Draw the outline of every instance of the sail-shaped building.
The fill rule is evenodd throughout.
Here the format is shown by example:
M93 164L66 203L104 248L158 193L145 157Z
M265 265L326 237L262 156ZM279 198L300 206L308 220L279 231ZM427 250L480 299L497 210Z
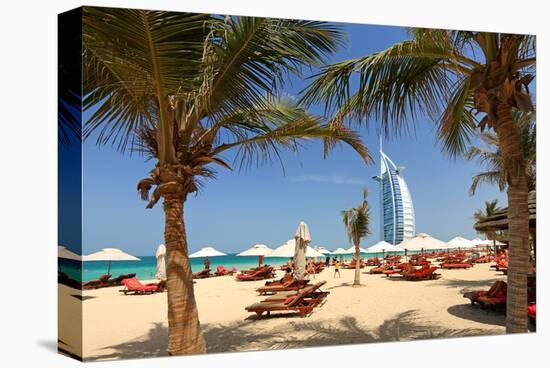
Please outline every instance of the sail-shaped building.
M406 182L403 176L404 167L398 167L380 148L380 175L373 178L379 182L380 187L381 209L381 239L391 244L396 245L403 241L414 237L415 233L415 218L412 198Z

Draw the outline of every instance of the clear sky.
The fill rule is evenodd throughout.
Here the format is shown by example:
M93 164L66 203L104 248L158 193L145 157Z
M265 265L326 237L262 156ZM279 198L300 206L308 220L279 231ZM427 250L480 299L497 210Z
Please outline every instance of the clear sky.
M217 179L207 183L203 192L188 199L185 209L186 228L191 252L208 245L229 253L234 253L260 242L274 248L292 237L299 222L304 220L308 225L315 245L321 245L331 249L338 247L349 247L340 212L361 202L363 186L368 186L372 217L371 234L362 244L366 248L379 240L379 187L372 177L379 173L378 138L374 129L361 128L361 132L365 143L375 159L375 165L366 166L356 153L347 147L337 148L327 159L323 159L322 144L310 143L298 155L287 152L283 154L285 174L278 164L251 169L245 172L219 171ZM137 155L121 154L108 146L96 147L93 137L84 144L83 161L84 217L83 252L87 254L105 247L118 247L136 255L153 255L158 244L163 243L163 214L161 201L151 210L145 209L146 203L140 200L136 190L136 182L148 175L154 164ZM457 235L473 238L479 236L473 229L473 212L483 206L483 201L498 198L501 206L506 206L506 196L495 187L482 184L474 197L468 193L472 175L481 170L477 163L449 159L436 144L434 124L426 119L415 122L416 135L385 138L384 151L397 165L406 167L404 174L413 198L416 218L416 232L425 232L445 241ZM343 27L349 34L348 46L337 53L331 62L364 55L383 49L408 36L403 28L347 24ZM283 91L294 96L308 83L299 78L291 78ZM323 108L314 105L312 113L323 114Z

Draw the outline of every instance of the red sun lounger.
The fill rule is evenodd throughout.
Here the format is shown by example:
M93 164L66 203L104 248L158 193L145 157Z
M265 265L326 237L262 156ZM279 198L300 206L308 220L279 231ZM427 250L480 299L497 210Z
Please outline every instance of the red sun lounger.
M125 288L119 291L127 295L128 293L141 294L154 293L158 291L158 285L145 285L141 283L135 278L123 279L122 282L124 284Z

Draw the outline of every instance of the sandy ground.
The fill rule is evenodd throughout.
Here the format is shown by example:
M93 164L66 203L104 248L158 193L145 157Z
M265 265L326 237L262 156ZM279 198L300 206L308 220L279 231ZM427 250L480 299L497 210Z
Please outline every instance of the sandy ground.
M504 333L505 314L470 306L468 300L462 297L462 291L489 287L496 280L506 278L489 268L489 264L479 264L468 270L437 270L443 276L438 280L407 282L397 278L389 279L384 276L367 274L368 268L362 270L362 287L351 287L354 270L341 270L341 278L333 278L333 268L326 269L311 282L326 280L323 291L331 291L325 302L308 317L302 318L295 315L257 319L255 315L244 310L245 306L262 300L254 290L264 282L238 282L232 277L220 277L198 280L195 289L201 323L209 352L243 351L388 341L404 341L414 339L467 336ZM117 287L82 292L59 285L60 311L69 322L59 326L59 338L64 349L77 355L83 355L85 360L134 358L166 355L167 328L166 293L140 296L124 296ZM80 302L83 310L82 329L79 328Z

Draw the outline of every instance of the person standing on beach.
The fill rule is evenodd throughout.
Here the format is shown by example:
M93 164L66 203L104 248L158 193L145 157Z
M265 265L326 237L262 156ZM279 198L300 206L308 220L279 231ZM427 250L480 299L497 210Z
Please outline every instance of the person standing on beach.
M339 272L341 265L340 261L337 260L334 265L335 265L334 277L335 279L337 274L339 279L341 275L340 274L340 270Z
M330 256L326 256L325 262L325 266L328 267L330 267L330 262L331 264L330 260L331 262Z
M208 257L205 257L204 262L204 267L206 270L210 270L210 265L211 265L210 261Z

